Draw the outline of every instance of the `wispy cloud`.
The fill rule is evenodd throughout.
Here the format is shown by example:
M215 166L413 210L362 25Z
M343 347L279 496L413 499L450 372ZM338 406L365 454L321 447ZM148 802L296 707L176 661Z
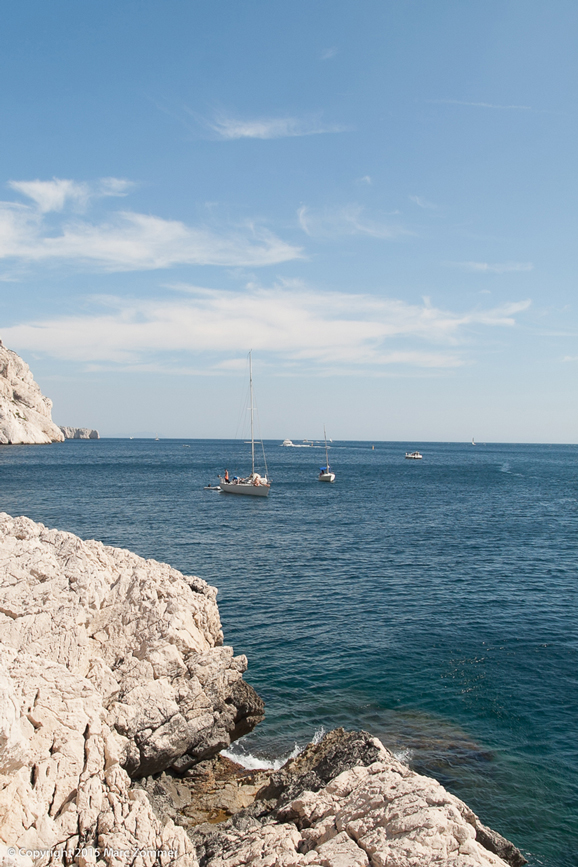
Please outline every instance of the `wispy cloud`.
M40 213L47 213L52 211L61 212L66 206L71 205L79 209L84 210L92 198L125 196L136 185L128 180L109 177L92 184L65 179L54 178L50 181L37 180L29 181L11 181L7 183L9 187L35 202Z
M358 179L359 183L368 185L372 185L372 178L368 175L366 175Z
M56 179L52 181L10 182L11 187L34 201L32 205L10 202L0 202L0 258L27 263L45 261L76 262L109 271L124 271L166 268L179 264L198 264L254 267L275 264L301 256L301 250L284 242L268 230L250 223L238 227L189 226L182 222L126 210L111 213L105 221L93 222L73 214L59 218L54 217L48 222L45 215L49 212L61 213L69 203L73 207L80 202L86 203L93 196L123 196L130 189L129 182L107 177L94 188L72 181Z
M435 308L427 299L420 305L368 294L325 293L312 290L297 281L264 288L251 284L241 293L180 286L179 297L168 300L97 298L94 315L72 315L21 324L2 330L5 343L17 349L44 353L60 359L87 363L127 365L137 368L159 362L183 367L183 354L196 361L195 369L228 370L236 357L250 346L272 358L278 366L315 372L349 373L352 368L378 372L385 366L398 365L425 368L451 368L464 364L463 347L470 327L514 327L516 315L526 309L530 302L503 305L492 309L455 312Z
M336 209L316 210L303 206L297 211L300 226L308 236L318 238L331 238L346 235L365 235L376 238L388 240L413 233L400 226L366 216L363 207L356 205L349 205Z
M423 209L437 209L437 206L433 203L422 197L415 195L410 195L409 199L419 207Z
M243 119L220 113L211 120L204 120L204 124L208 127L222 139L227 140L233 140L245 138L262 139L272 139L290 137L295 137L344 132L350 128L340 125L325 124L318 117L308 118L285 117L271 118Z
M321 55L321 60L327 60L331 59L337 55L338 51L337 47L333 46L324 50Z
M497 104L486 102L467 101L452 99L436 99L434 100L426 100L431 104L444 104L477 107L490 109L507 110L531 111L533 110L531 106L512 104Z
M531 262L515 262L493 263L469 261L463 262L445 262L443 264L449 267L456 267L467 271L485 273L492 273L527 272L532 271L534 267Z

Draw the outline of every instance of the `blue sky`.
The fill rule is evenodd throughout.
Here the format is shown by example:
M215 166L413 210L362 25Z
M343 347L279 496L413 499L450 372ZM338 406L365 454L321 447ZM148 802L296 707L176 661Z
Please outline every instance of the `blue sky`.
M576 159L578 6L569 2L403 2L193 2L186 0L71 2L23 2L4 6L0 46L1 83L0 337L27 360L45 393L52 397L57 423L98 427L103 435L234 437L247 353L251 347L264 437L318 437L324 422L334 439L464 440L578 442L576 266L577 200Z

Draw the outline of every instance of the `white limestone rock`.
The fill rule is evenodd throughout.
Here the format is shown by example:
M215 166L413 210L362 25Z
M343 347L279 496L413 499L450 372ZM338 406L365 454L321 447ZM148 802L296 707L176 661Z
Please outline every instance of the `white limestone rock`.
M262 716L262 701L242 679L247 660L223 645L215 589L196 577L187 577L167 565L67 533L49 529L24 517L14 519L0 512L0 684L6 687L0 698L0 844L36 849L96 846L114 851L138 848L178 850L179 856L161 856L161 863L197 864L184 830L156 817L145 792L131 786L130 776L154 773L184 760L186 767L230 744L231 739L251 729ZM156 856L145 856L134 865L153 865ZM115 865L115 855L103 860Z
M6 348L0 340L0 444L41 444L64 441L64 434L51 420L52 401L43 395L28 366L16 353Z
M122 752L118 736L105 722L107 715L101 697L90 681L68 670L64 665L0 645L0 671L9 676L19 700L19 717L17 724L27 741L27 763L9 773L5 763L0 772L0 850L16 849L15 866L76 863L86 866L91 863L127 864L129 860L106 853L120 850L134 853L140 850L163 850L165 864L178 864L184 867L197 867L197 861L190 843L183 829L157 819L148 800L132 790L129 776L120 766L118 760ZM150 867L156 859L148 855L137 855L134 863L140 867ZM94 853L98 846L102 855Z
M281 864L287 867L435 867L521 867L527 861L509 841L484 826L470 809L433 779L417 774L400 762L376 739L367 733L335 730L270 776L268 783L258 792L255 803L220 826L199 825L192 833L200 864L215 867L266 867Z
M65 439L100 439L98 430L85 428L72 427L64 426L60 426L60 430L64 436Z
M476 829L470 818L474 815L463 803L449 793L435 780L416 774L381 747L383 760L368 767L356 767L343 773L318 792L305 791L284 808L277 823L255 824L250 829L230 827L222 834L216 853L206 862L213 867L273 867L278 864L287 867L370 867L494 867L509 867L506 862L476 841Z

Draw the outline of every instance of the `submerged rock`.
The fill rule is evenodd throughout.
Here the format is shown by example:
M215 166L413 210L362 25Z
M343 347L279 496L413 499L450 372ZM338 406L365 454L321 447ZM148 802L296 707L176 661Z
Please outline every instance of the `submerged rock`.
M63 434L65 439L98 439L100 438L98 430L93 429L72 427L60 426L60 430Z
M43 444L64 441L64 434L51 420L52 401L43 395L28 366L16 353L6 348L0 340L0 444Z

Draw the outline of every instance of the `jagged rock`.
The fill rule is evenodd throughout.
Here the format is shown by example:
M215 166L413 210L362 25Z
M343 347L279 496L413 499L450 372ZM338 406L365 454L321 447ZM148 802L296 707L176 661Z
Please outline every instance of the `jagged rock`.
M43 396L27 364L14 352L6 348L0 340L0 444L40 444L64 441L64 434L51 420L52 400Z
M98 430L85 428L78 428L74 427L60 426L59 428L65 439L100 439Z
M0 514L0 657L10 688L0 718L0 843L34 848L53 847L66 841L116 849L136 847L178 849L188 865L196 863L183 830L157 818L144 791L132 786L129 778L161 772L186 754L188 761L199 761L228 746L235 733L251 727L263 716L263 704L249 686L239 686L247 660L223 645L215 590L197 577L187 577L163 563L47 528L28 519Z
M225 756L220 755L195 765L183 775L166 772L140 780L137 784L146 790L155 811L160 818L170 818L178 825L190 829L205 822L214 823L221 822L252 804L257 793L267 781L269 773L263 770L249 771Z
M485 828L470 809L433 779L417 774L400 762L376 739L364 732L347 732L336 730L289 762L278 772L272 773L268 782L257 794L255 802L219 826L201 825L191 833L201 867L250 867L318 865L322 867L490 867L519 867L526 862L520 852L500 835Z

